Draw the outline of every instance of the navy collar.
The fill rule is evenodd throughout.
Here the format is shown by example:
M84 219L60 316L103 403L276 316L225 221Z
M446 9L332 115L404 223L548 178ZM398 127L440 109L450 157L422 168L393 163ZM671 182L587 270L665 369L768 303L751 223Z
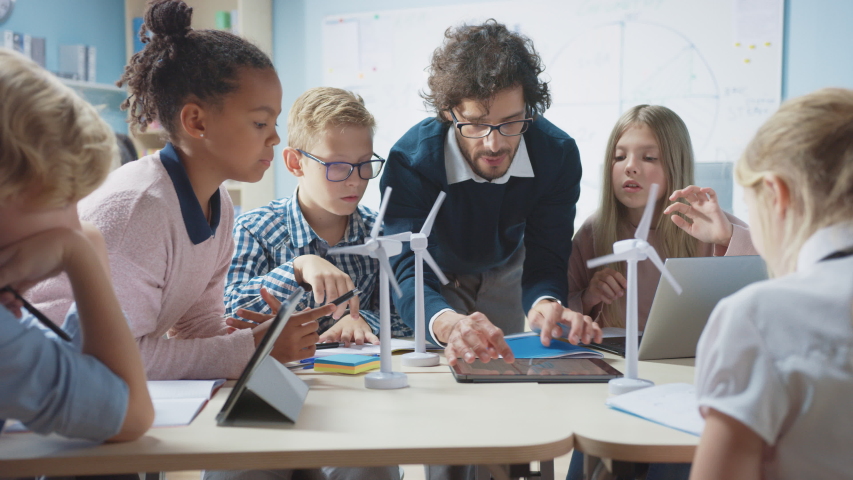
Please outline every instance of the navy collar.
M160 159L172 182L178 198L184 223L189 237L193 244L197 245L214 236L220 222L221 212L221 202L220 193L218 189L210 199L211 215L212 224L208 224L202 208L199 203L183 165L175 149L171 143L167 143L165 147L160 151Z

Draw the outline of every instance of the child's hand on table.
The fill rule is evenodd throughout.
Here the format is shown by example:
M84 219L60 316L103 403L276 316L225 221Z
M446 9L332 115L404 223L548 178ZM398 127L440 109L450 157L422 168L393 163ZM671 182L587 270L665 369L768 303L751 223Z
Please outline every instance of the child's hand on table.
M372 329L362 317L353 318L349 313L343 317L336 323L321 335L319 339L319 343L332 342L343 342L347 348L352 343L359 345L366 343L378 344L379 340L377 336L373 334Z

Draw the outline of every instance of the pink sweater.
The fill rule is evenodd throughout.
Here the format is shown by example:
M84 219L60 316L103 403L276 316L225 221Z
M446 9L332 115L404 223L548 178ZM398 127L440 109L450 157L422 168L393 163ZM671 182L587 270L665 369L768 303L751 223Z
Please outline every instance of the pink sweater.
M578 312L584 312L582 297L596 271L586 268L587 261L605 254L594 251L593 225L597 214L593 214L584 223L574 237L569 266L569 289L568 308ZM728 248L701 242L697 256L719 256L758 255L752 244L747 224L732 215L726 214L734 226L732 238ZM638 285L638 328L643 331L660 278L660 273L650 261L639 262L637 271ZM602 311L603 302L591 308L588 314L602 326L609 326L613 325ZM663 261L667 258L663 253L658 242L656 232L653 228L649 233L648 242L657 250ZM626 238L633 238L636 228L632 227ZM623 313L625 308L625 296L620 299Z
M126 165L113 172L99 189L78 204L81 218L95 224L104 235L109 256L114 287L141 352L148 378L153 380L180 379L237 378L255 350L251 330L243 330L227 335L224 320L224 284L234 248L232 235L234 210L225 187L220 187L220 222L213 236L196 245L190 240L174 185L159 157L159 152ZM43 282L30 291L30 299L51 318L64 318L73 297L67 278L63 276Z

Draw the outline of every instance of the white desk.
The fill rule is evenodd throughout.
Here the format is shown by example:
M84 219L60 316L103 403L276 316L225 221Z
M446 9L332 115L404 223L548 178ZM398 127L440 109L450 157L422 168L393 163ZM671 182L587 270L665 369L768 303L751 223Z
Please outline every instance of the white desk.
M93 446L84 442L26 434L4 435L0 440L0 476L69 475L212 469L310 468L324 466L373 466L395 464L509 464L552 459L569 452L573 446L569 417L556 418L552 411L536 407L549 401L538 384L458 384L444 367L434 373L409 375L410 388L389 391L366 390L361 376L308 375L302 376L312 387L297 423L283 428L252 428L216 427L214 419L231 388L221 388L190 426L153 429L136 442Z
M550 399L554 410L562 412L570 421L575 440L575 448L591 456L620 461L649 463L658 462L691 462L700 437L669 428L607 407L604 403L609 394L607 384L543 384L539 387ZM694 379L694 358L639 362L639 376L653 381L657 384L680 382L693 384ZM619 370L625 372L625 359L606 353L605 360Z

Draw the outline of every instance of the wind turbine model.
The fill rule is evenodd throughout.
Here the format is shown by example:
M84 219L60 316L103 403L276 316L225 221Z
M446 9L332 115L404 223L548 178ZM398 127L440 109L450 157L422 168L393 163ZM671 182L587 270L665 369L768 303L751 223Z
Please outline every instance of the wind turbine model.
M617 395L654 385L651 381L638 378L638 343L637 262L650 259L679 295L683 292L681 287L665 266L653 247L646 241L649 231L658 191L660 185L652 184L650 188L647 203L640 223L637 228L634 239L618 241L613 244L613 254L600 257L587 262L588 268L594 268L605 264L623 261L628 261L627 276L626 327L626 340L625 357L628 371L624 377L610 380L609 385L610 393Z
M386 237L409 242L411 248L415 255L415 351L402 355L402 364L408 366L426 367L439 365L439 355L431 352L426 352L425 343L425 308L423 274L423 261L427 262L442 284L447 284L448 280L427 250L428 242L428 237L439 210L446 196L446 192L440 192L438 197L422 227L419 233L404 232Z
M408 386L407 377L405 373L393 371L391 353L390 299L389 284L394 288L398 296L403 295L390 266L389 257L400 254L402 250L402 242L395 238L378 236L391 192L391 188L387 187L376 219L369 237L363 245L332 248L328 250L328 254L353 254L369 256L378 259L380 268L380 371L368 373L365 377L365 387L375 389L394 389Z

